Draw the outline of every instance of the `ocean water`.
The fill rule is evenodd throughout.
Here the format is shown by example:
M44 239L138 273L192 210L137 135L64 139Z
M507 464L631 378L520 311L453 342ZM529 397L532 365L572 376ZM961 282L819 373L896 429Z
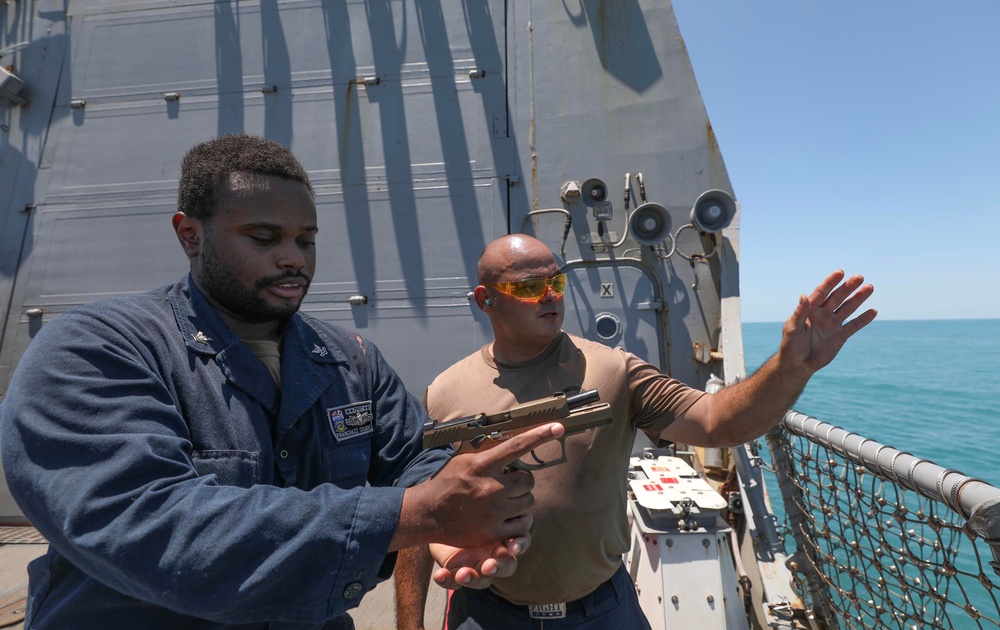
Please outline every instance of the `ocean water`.
M875 321L850 339L835 361L815 375L793 409L974 477L1000 488L1000 320L911 321ZM750 323L743 326L747 372L754 370L778 348L782 324ZM960 630L993 626L989 623L976 622L954 604L963 605L957 587L952 589L947 621L940 626ZM977 584L971 584L970 601L977 608L995 617L995 603ZM955 560L958 570L975 575L980 568L967 543ZM767 481L779 523L784 519L780 495L772 478ZM984 570L995 583L998 579L985 562L990 559L987 545L980 543ZM792 551L791 541L786 539L786 551ZM762 454L766 460L770 459L765 445ZM850 582L840 585L850 589Z
M1000 487L1000 319L903 321L881 321L877 319L849 340L835 361L814 376L793 409L946 467L951 467ZM765 361L779 346L782 323L748 323L743 325L745 360L748 374Z

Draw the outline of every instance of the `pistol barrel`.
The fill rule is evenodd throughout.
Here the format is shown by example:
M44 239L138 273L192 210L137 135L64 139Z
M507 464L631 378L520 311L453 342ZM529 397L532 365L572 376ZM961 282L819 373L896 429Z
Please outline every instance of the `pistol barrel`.
M569 409L574 409L601 400L597 389L587 391L584 391L566 398L567 405Z

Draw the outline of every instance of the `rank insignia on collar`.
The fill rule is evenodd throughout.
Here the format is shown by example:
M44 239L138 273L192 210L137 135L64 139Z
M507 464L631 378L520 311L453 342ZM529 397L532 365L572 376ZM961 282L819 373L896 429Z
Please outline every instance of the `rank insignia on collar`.
M196 333L192 334L192 338L197 342L203 343L207 343L211 341L211 338L207 337L203 332L197 331Z
M312 349L312 353L323 357L327 356L328 352L327 347L322 347L317 344L314 344L314 348Z

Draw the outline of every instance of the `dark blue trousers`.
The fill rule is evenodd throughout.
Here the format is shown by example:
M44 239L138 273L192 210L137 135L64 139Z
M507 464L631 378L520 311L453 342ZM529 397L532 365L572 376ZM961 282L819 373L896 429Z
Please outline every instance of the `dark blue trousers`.
M448 610L446 630L551 630L561 629L588 630L649 630L650 626L640 608L636 592L624 564L609 580L601 585L592 593L576 601L567 603L566 617L559 619L533 619L529 617L528 607L513 604L489 590L459 589L451 594Z

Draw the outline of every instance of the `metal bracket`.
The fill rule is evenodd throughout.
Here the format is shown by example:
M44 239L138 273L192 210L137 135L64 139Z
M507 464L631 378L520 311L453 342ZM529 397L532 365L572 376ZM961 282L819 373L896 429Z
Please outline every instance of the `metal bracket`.
M19 96L21 91L24 86L24 82L12 72L1 66L0 67L0 102L9 102L18 105L22 105L27 102Z

